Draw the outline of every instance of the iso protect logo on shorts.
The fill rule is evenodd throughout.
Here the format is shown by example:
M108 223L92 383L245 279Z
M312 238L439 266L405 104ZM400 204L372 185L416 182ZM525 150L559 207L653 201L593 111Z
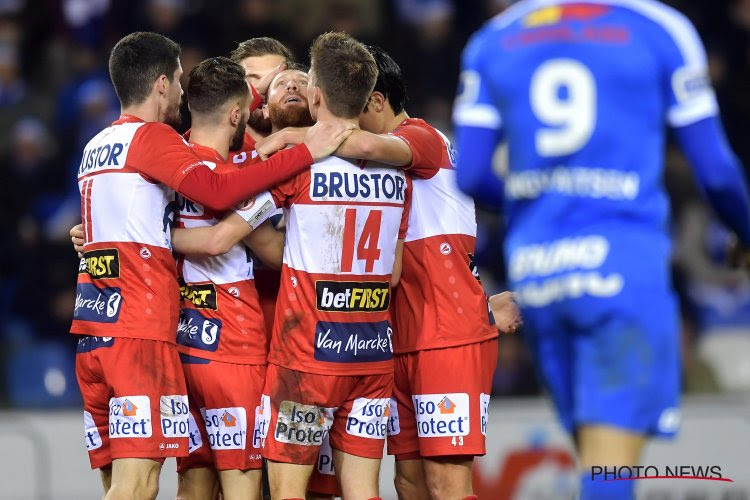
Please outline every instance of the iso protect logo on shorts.
M262 394L260 404L255 410L255 415L253 436L252 443L252 448L261 448L264 446L271 420L271 407L270 398L268 395Z
M321 446L324 438L332 422L332 413L326 412L325 408L312 405L306 405L291 401L282 401L279 409L273 437L279 442L307 446Z
M452 393L448 394L437 394L415 395L412 398L416 416L418 437L445 437L464 436L468 435L470 430L469 421L469 396L465 393Z
M244 450L246 445L247 424L246 411L244 407L227 407L211 409L202 408L201 412L203 416L210 446L214 450L230 450L237 449Z
M395 398L391 398L390 403L390 413L388 417L387 430L388 435L396 435L400 434L400 422L397 402Z
M390 413L390 398L371 399L365 398L358 398L353 401L352 409L347 417L346 430L348 434L365 438L376 439L384 439L387 432L387 426Z
M110 398L109 405L109 435L111 439L118 438L147 438L151 437L152 433L151 410L149 397L144 395L128 396L114 398Z
M189 437L189 421L188 400L186 395L167 395L160 397L160 411L161 427L163 436L169 438Z
M189 452L191 454L202 447L203 443L201 433L196 421L192 413L188 413L188 426Z
M83 411L84 419L84 434L85 444L88 451L94 450L100 448L102 445L102 440L99 432L91 413L87 411Z

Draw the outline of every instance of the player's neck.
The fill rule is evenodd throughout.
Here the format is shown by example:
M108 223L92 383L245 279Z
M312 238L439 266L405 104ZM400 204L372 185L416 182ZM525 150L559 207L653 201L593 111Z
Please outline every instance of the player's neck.
M141 103L131 105L123 107L121 107L121 115L129 115L147 122L161 122L158 104L151 99L148 99Z
M322 105L317 109L317 121L332 120L341 120L345 122L354 124L355 128L359 128L359 117L349 118L344 118L334 115L326 106Z
M385 124L385 130L380 133L387 133L392 131L401 125L404 120L409 118L409 116L405 110L397 114L389 113L390 116L386 117Z
M190 142L213 149L226 160L228 158L230 138L226 138L226 133L222 132L216 125L197 125L194 122L190 132Z

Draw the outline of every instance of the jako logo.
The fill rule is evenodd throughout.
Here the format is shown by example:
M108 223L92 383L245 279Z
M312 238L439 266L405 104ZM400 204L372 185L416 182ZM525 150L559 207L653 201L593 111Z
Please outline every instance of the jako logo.
M203 416L210 446L214 450L245 449L247 426L246 412L244 407L228 407L230 408L200 409Z
M110 438L146 438L151 437L152 433L151 410L149 397L144 395L139 396L130 396L115 398L110 398L109 407L109 432Z
M438 394L416 395L412 397L417 423L418 437L431 437L464 436L468 435L470 430L469 421L469 396L465 393L453 393L449 394Z

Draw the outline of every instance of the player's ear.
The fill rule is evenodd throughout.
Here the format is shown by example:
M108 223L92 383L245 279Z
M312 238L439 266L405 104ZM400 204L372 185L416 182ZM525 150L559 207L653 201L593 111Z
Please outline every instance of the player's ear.
M368 106L371 106L371 110L378 112L382 112L385 106L385 97L380 91L376 91L371 94L369 99Z
M168 80L167 76L162 74L158 77L154 83L154 87L153 87L160 96L166 96L168 92L170 85L169 78Z
M261 108L264 120L265 119L270 119L270 116L269 107L267 103L264 103Z
M316 107L320 105L321 104L322 94L320 87L314 85L313 89L313 93L312 104L316 106Z
M232 126L232 127L236 127L239 123L242 117L242 113L241 109L239 105L235 105L231 110L230 115L230 122Z

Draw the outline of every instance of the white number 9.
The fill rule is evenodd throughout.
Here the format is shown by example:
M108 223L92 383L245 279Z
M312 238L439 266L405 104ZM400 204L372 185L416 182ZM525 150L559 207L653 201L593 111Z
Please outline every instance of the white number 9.
M573 153L584 147L592 135L596 122L596 83L590 70L580 62L570 59L553 59L542 64L533 74L530 86L530 99L532 110L540 121L552 127L539 129L534 136L537 152L542 156L560 156ZM559 92L563 88L567 88L567 98L561 98Z

